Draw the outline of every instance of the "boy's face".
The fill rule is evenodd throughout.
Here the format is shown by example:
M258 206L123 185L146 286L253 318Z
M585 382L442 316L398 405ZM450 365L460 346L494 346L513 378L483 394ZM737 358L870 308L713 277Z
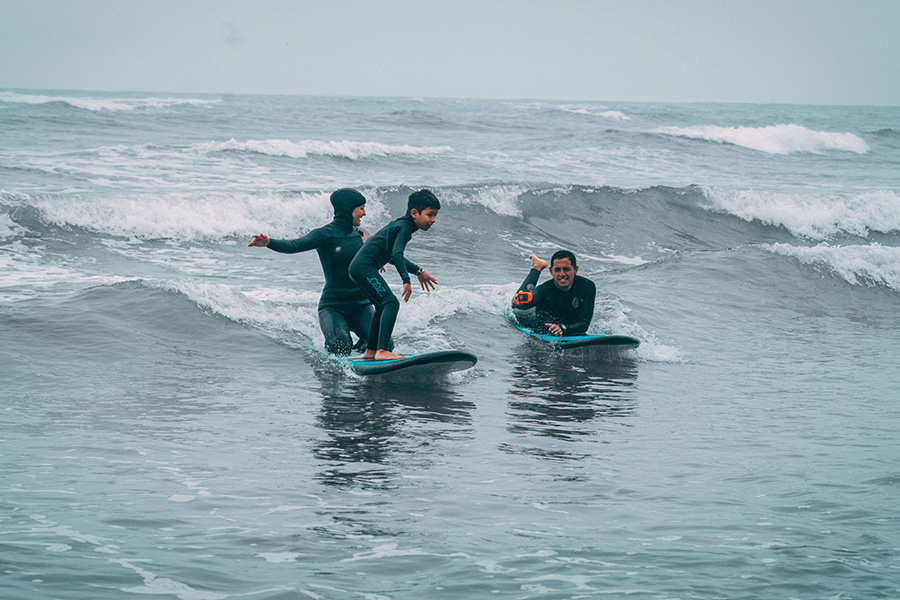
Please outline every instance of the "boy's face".
M550 269L555 285L560 289L565 291L571 288L574 283L574 277L578 270L577 266L573 267L569 258L559 258L554 261Z
M411 210L410 215L419 229L427 231L434 223L439 210L431 208L426 208L424 211L420 212L416 209Z

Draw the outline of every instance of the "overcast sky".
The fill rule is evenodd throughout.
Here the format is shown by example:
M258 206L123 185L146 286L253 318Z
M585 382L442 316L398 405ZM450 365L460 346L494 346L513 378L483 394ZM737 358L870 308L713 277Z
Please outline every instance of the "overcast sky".
M0 0L0 88L326 95L505 98L617 101L702 101L900 105L900 0L625 0L617 1L405 0L250 0Z

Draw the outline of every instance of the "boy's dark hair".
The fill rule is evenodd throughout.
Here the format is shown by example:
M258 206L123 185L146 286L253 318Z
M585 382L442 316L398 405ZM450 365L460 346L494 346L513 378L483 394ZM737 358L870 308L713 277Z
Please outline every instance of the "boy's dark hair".
M407 214L410 214L412 209L416 209L420 213L425 210L431 208L431 209L440 210L441 206L437 197L428 189L423 189L411 194L408 199Z
M550 267L552 268L554 261L558 259L569 259L573 267L577 267L575 255L571 252L567 250L559 250L552 255L550 262Z

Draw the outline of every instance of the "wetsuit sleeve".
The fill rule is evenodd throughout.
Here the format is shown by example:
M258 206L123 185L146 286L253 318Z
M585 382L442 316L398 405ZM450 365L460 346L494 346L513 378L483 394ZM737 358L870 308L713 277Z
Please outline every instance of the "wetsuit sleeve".
M311 250L319 247L322 243L325 237L320 229L316 229L302 237L292 240L270 239L269 243L267 247L277 252L284 253L296 253Z
M391 261L395 266L404 284L410 283L410 278L407 266L407 262L403 254L407 243L411 238L411 233L404 227L400 227L395 239L391 251Z
M407 272L411 274L417 274L419 270L419 266L408 259L405 259ZM393 257L389 262L393 263Z
M595 284L589 280L585 279L583 293L579 295L582 301L580 305L574 321L565 324L565 335L576 335L586 333L592 320L595 305L596 289Z
M533 293L532 301L528 303L520 303L515 307L522 310L526 310L536 306L538 300L535 287L540 276L540 271L532 268L529 272L525 279L516 292L529 291Z

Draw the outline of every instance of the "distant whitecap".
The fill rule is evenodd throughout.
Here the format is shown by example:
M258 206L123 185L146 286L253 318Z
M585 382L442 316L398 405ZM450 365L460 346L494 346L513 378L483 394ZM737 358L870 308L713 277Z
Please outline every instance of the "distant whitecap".
M735 145L773 154L789 154L798 152L821 153L830 150L846 151L862 154L868 152L869 146L859 137L849 132L829 132L815 131L796 124L781 124L763 127L724 127L711 125L690 127L663 127L653 130L654 133Z

